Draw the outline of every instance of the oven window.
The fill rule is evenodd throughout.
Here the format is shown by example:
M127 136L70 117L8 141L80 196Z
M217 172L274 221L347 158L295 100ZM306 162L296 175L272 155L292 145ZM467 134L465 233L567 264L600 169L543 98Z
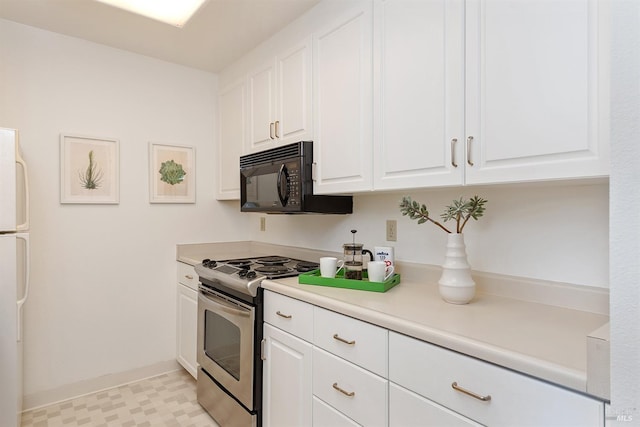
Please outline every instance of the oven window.
M209 310L205 310L205 321L204 350L206 355L236 379L240 381L240 362L241 340L241 332L239 328L225 318Z

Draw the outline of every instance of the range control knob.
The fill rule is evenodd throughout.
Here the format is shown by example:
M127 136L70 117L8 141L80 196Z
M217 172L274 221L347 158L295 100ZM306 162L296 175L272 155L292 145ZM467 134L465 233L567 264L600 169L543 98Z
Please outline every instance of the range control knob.
M209 268L213 268L217 266L217 262L215 260L205 259L202 262L203 266Z
M252 279L256 277L257 275L257 273L255 271L251 270L252 271L248 271L246 274L247 279Z
M245 269L240 269L242 270L238 271L238 276L242 278L246 276L247 276L247 270Z

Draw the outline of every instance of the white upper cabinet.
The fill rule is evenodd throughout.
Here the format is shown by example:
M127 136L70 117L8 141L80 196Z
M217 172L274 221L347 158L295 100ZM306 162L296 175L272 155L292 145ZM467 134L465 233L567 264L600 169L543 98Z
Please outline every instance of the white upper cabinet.
M513 182L608 176L608 17L607 2L586 0L519 1L515 0L376 0L374 27L374 141L374 189L394 189L469 184Z
M370 190L372 186L372 3L363 1L314 34L314 162L316 163L314 188L316 193L339 193Z
M441 185L459 185L463 184L464 158L464 142L462 138L464 130L464 6L462 0L377 0L374 6L374 189L414 188Z
M245 137L246 93L244 79L221 89L219 96L219 117L218 126L219 130L218 149L218 183L217 200L240 199L239 157L243 154Z
M249 107L248 122L249 151L253 152L273 147L280 143L285 143L312 139L311 95L312 81L311 75L312 63L311 40L309 36L256 69L248 75L247 81L249 96L248 103Z
M578 178L608 175L609 156L608 113L608 2L588 0L556 0L534 1L498 0L467 0L466 8L466 141L469 146L466 174L466 183L510 182L551 179Z
M248 93L248 129L249 151L257 151L263 149L272 147L275 142L275 96L276 92L275 87L275 61L269 61L268 63L250 73L247 79Z

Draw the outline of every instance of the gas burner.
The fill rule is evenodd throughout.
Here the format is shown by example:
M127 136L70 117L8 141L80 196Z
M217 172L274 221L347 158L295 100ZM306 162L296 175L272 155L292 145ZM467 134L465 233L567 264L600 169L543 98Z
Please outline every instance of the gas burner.
M256 259L255 262L266 266L271 265L279 265L281 266L290 261L290 259L285 257L273 256L267 256L269 257L264 257Z
M234 260L230 260L224 261L224 263L231 265L235 267L244 269L249 268L253 261L250 259L232 259Z
M281 274L290 272L292 269L282 265L264 265L253 268L256 271L267 275L276 274Z
M306 272L314 270L319 268L319 264L314 262L300 261L302 262L298 262L295 266L296 271L301 272Z

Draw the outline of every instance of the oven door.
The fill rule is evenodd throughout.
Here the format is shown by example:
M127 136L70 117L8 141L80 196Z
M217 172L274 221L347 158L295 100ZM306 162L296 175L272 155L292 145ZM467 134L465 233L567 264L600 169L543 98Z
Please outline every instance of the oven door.
M254 410L253 393L253 379L254 373L253 362L254 340L255 307L236 300L209 289L205 289L201 287L198 298L198 347L197 360L201 367L205 371L248 409Z

